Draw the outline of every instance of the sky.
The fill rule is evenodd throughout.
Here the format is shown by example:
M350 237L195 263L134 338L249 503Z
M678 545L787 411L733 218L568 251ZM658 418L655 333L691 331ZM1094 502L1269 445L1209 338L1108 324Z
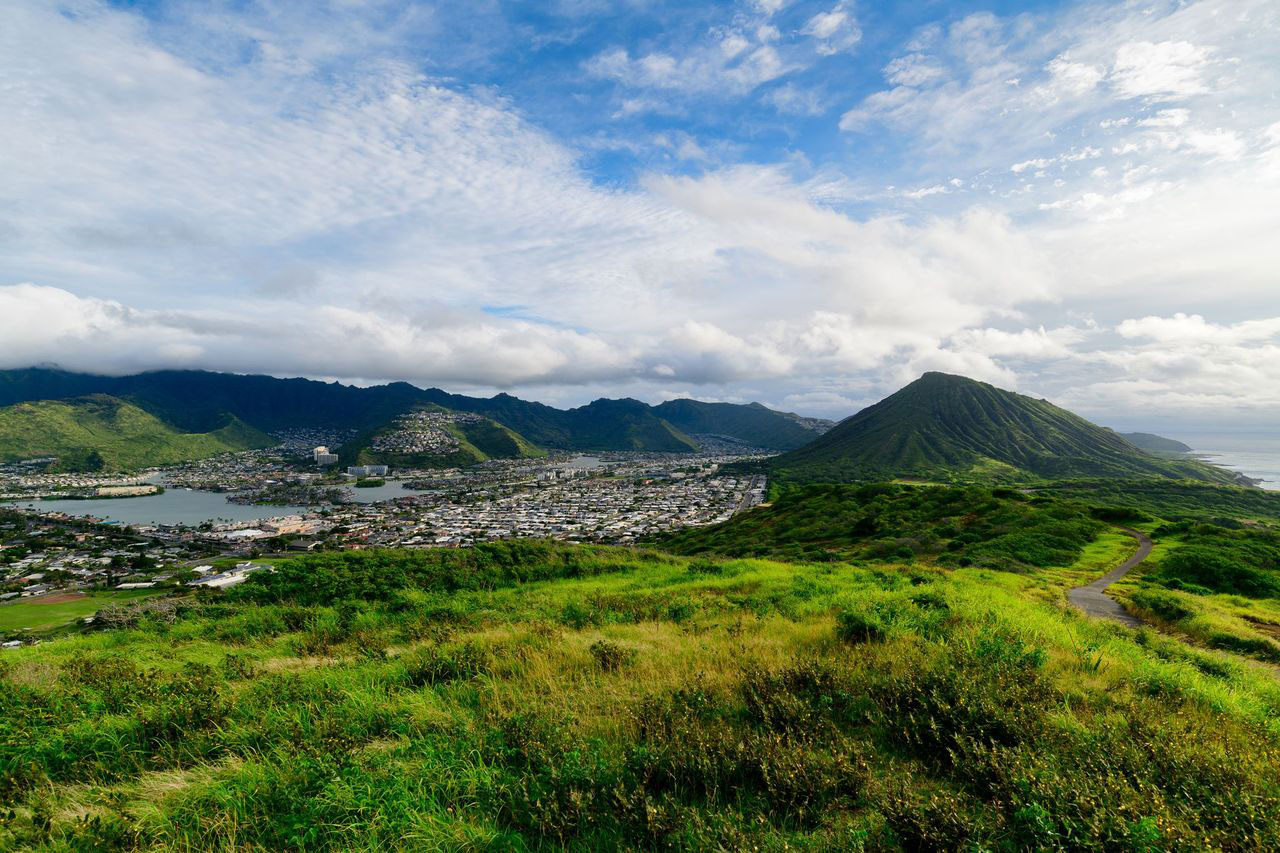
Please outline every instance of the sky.
M788 0L674 4L657 0L201 2L8 0L0 28L0 369L45 364L112 375L162 368L197 368L373 383L399 379L466 393L507 392L565 407L603 396L751 401L810 415L842 418L932 369L957 373L1051 400L1111 426L1274 427L1280 402L1280 0L1111 3Z

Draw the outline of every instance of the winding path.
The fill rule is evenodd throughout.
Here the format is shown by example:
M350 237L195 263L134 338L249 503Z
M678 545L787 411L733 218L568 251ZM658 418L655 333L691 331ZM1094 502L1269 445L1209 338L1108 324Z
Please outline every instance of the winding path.
M1153 541L1143 533L1127 528L1116 528L1136 539L1139 544L1135 553L1122 564L1090 584L1072 589L1068 593L1069 602L1089 616L1103 619L1134 627L1145 624L1130 614L1117 602L1105 594L1106 588L1122 578L1131 570L1142 563L1149 555L1153 547Z

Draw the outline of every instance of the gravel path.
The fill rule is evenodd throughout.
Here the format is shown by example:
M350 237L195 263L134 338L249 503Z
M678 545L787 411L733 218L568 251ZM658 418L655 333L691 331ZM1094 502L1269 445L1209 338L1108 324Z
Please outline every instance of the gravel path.
M1123 577L1131 570L1142 563L1149 555L1153 546L1152 540L1144 534L1128 528L1117 528L1138 541L1138 549L1128 560L1099 579L1087 585L1075 588L1068 592L1068 601L1089 616L1107 620L1133 627L1142 626L1142 622L1130 614L1117 602L1105 594L1106 588Z

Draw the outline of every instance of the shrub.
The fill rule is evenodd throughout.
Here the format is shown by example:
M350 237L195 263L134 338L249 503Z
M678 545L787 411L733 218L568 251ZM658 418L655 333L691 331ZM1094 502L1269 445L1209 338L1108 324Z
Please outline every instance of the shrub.
M603 639L595 642L588 648L600 669L607 672L614 672L633 662L637 656L637 651Z
M411 684L419 686L472 678L489 672L493 665L493 655L489 649L471 641L459 643L448 643L419 650L400 659Z
M1091 508L1090 514L1093 518L1109 522L1142 523L1154 520L1152 516L1147 513L1133 507L1121 506L1100 506Z
M837 636L846 643L866 643L882 641L887 635L887 629L881 617L873 611L865 609L842 609L836 614L837 624Z
M1280 597L1280 583L1275 574L1248 564L1237 549L1216 548L1202 545L1184 545L1165 557L1161 565L1161 576L1183 582L1196 584L1221 593L1231 593L1254 597Z
M1170 622L1176 622L1195 615L1197 611L1188 606L1177 597L1165 591L1154 589L1138 589L1130 596L1134 604Z
M687 571L691 574L717 576L722 574L724 570L723 564L711 560L703 559L691 561L687 567Z

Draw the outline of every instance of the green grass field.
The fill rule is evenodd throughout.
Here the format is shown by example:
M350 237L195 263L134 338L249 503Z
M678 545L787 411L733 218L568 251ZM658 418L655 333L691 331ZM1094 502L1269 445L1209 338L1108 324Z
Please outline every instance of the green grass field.
M14 814L0 824L0 847L55 849L269 850L526 849L1251 849L1278 849L1280 815L1280 683L1271 675L1154 635L1084 620L1065 607L1062 584L1038 574L901 565L791 564L755 559L712 561L612 549L506 546L447 554L367 553L296 558L286 570L200 604L172 623L141 616L132 629L65 638L8 653L0 667L0 802Z
M153 590L124 590L126 591L94 592L73 600L45 603L50 596L20 599L0 605L0 635L21 631L42 631L61 626L83 617L90 616L109 603L123 603L154 595Z
M1100 518L1124 517L1080 503L993 489L813 487L715 528L672 538L688 554L517 541L454 550L329 552L294 556L228 592L137 602L112 616L118 630L76 632L0 655L0 850L652 850L1280 850L1280 678L1267 656L1280 632L1280 596L1246 597L1223 589L1270 589L1278 546L1272 530L1245 525L1138 521L1158 541L1157 558L1115 591L1152 626L1136 630L1085 618L1067 605L1066 590L1095 578L1133 553L1134 541ZM771 555L714 556L739 547Z

